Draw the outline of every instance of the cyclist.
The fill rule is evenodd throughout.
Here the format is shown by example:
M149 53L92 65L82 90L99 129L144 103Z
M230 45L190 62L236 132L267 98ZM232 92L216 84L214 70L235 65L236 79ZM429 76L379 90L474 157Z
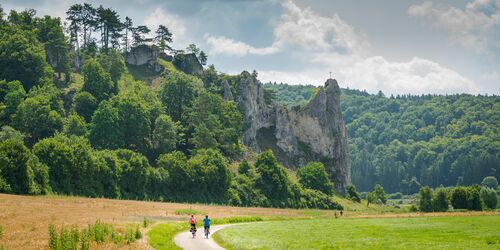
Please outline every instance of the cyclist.
M191 227L191 229L190 230L193 235L193 237L195 237L196 231L196 218L195 220L194 215L191 215L190 222L189 220Z
M209 217L207 216L209 215L206 215L204 221L203 219L204 224L204 228L206 237L208 238L209 232L211 221Z

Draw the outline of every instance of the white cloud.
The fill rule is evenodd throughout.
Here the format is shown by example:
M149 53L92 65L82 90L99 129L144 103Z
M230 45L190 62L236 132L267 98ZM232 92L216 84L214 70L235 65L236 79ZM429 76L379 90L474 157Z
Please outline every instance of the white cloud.
M207 44L211 46L210 51L211 54L222 54L238 56L244 56L248 54L252 54L263 55L272 54L278 51L276 47L256 48L245 43L240 41L236 41L232 39L224 37L210 36L212 35L205 34L204 37L207 43Z
M466 48L472 49L481 53L500 50L500 0L476 0L467 4L463 10L455 7L449 7L447 8L436 6L430 1L425 2L419 5L413 5L409 7L408 12L409 16L424 17L431 19L437 27L444 28L450 32L450 40L461 45Z
M156 8L153 12L144 19L144 24L148 26L153 32L157 29L160 24L165 26L169 28L169 30L173 33L173 37L174 43L181 43L185 40L186 27L184 23L181 18L177 15L170 13L166 11L161 8Z

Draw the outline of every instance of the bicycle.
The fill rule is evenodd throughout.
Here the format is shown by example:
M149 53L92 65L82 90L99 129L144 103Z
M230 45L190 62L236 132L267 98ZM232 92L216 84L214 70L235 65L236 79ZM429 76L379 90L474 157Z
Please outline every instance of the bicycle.
M190 231L192 234L192 238L195 238L196 236L196 230L197 232L196 227L194 227L192 226L190 230Z
M205 227L205 236L208 240L209 234L210 234L209 227Z

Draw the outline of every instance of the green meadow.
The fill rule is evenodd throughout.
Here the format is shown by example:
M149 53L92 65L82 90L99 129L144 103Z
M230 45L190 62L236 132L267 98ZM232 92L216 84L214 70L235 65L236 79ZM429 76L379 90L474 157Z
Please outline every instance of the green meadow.
M218 243L228 249L500 249L500 216L490 215L482 216L457 216L435 217L387 218L348 218L263 222L232 226L215 233L214 237Z

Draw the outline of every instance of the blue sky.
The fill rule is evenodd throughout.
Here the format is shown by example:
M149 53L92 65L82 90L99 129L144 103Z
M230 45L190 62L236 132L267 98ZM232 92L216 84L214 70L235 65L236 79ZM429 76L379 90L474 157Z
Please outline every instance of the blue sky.
M229 73L238 73L244 70L257 70L261 81L286 82L292 84L323 84L331 71L341 86L366 90L372 93L382 90L385 94L460 93L477 93L500 94L500 0L456 0L426 1L387 0L371 1L285 0L236 1L210 0L201 1L189 0L164 1L158 0L137 0L127 1L112 0L108 1L87 1L116 9L122 17L130 16L136 25L145 24L153 28L162 23L174 32L174 47L183 48L190 43L195 43L209 54L208 64L215 64L217 70ZM70 5L82 1L46 0L3 0L2 5L5 10L33 8L41 15L51 15L65 17L65 12Z

